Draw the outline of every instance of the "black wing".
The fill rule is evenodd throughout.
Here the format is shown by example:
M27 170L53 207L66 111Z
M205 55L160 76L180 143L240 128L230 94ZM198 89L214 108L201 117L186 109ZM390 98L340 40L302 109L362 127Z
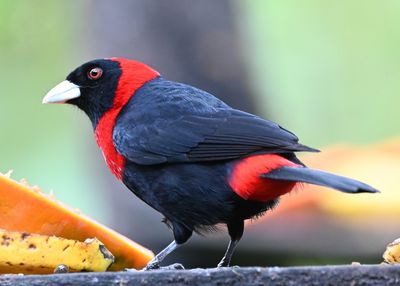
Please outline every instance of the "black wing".
M169 118L152 119L150 123L140 124L127 112L120 116L114 130L113 138L117 151L129 160L142 165L149 165L169 162L173 163L184 162L204 162L239 158L256 152L261 153L285 153L299 151L318 151L298 143L298 138L292 133L272 122L238 110L227 108L221 108L197 115L191 114L183 114L178 112L169 114Z

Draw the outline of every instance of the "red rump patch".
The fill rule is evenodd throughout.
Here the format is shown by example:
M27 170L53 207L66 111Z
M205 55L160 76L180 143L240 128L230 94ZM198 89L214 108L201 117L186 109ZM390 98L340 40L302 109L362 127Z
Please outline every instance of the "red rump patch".
M282 195L291 191L297 183L288 181L266 179L261 177L261 175L281 167L286 166L300 167L300 165L294 163L281 156L274 154L264 154L260 155L256 155L242 159L235 165L229 180L229 184L235 193L246 200L267 201L275 199Z
M118 179L122 179L125 163L125 158L117 152L113 142L113 130L117 117L122 109L128 102L137 90L147 82L159 76L160 74L145 64L135 61L119 58L111 58L111 60L119 63L122 72L119 79L112 108L105 113L100 120L96 128L95 133L96 141L103 153L106 162L111 171Z

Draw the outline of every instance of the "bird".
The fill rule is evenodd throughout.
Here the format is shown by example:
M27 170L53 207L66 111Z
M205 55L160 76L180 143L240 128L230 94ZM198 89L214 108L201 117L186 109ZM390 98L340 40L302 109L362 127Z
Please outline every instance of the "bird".
M231 107L210 93L189 85L165 79L158 71L139 61L116 57L92 60L76 68L64 80L49 91L43 99L42 103L65 103L79 107L89 118L94 130L94 137L112 174L140 199L164 216L164 220L172 230L174 240L153 258L143 270L159 269L164 258L187 241L194 232L204 233L218 225L226 225L230 241L218 267L228 267L235 249L243 234L245 221L262 215L273 208L278 202L280 197L304 184L312 184L327 187L347 193L377 193L377 189L359 181L307 167L296 156L296 152L319 152L319 150L301 144L297 136L276 123Z

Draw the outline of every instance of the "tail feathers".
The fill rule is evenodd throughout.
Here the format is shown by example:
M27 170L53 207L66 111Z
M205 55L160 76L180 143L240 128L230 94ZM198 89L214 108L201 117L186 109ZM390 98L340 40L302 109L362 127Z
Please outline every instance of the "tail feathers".
M344 192L349 193L375 193L380 191L366 184L356 180L341 176L336 175L322 171L308 168L304 167L289 167L285 166L261 175L260 177L275 180L282 180L289 181L302 182L317 185L328 187Z

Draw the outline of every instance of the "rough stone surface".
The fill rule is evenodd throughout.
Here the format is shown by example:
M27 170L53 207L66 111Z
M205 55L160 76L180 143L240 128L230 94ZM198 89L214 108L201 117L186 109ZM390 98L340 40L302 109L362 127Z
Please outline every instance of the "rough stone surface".
M127 286L130 285L177 285L181 286L186 285L250 285L254 286L259 285L268 285L272 286L279 285L350 285L354 286L359 285L367 286L372 285L400 285L400 266L376 265L368 266L337 266L315 267L295 267L281 268L277 267L267 268L256 267L248 268L243 268L235 267L219 269L167 270L160 270L145 272L119 272L62 274L21 276L17 275L6 275L0 276L0 285L10 286L21 285L37 286L58 285L72 285L76 286L85 285L89 286L94 285L98 286L109 285Z

